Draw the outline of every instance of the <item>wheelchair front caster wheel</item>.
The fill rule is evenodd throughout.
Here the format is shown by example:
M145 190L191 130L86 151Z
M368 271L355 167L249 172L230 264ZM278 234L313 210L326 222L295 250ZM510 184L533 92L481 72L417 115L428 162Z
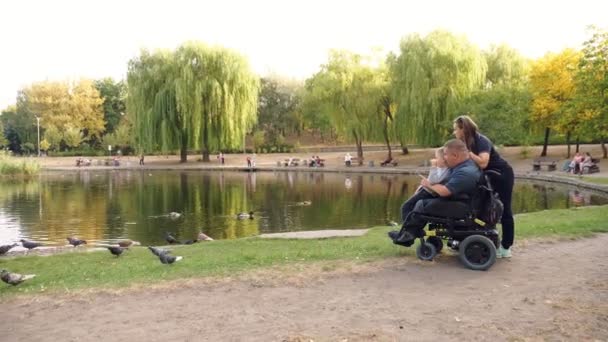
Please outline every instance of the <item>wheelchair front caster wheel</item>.
M437 252L437 251L434 245L430 243L426 242L424 242L419 245L416 250L416 254L419 259L427 261L432 261L435 256L436 256Z
M439 253L442 251L443 247L443 244L442 239L436 236L431 236L426 239L426 242L432 244L435 248L437 253Z

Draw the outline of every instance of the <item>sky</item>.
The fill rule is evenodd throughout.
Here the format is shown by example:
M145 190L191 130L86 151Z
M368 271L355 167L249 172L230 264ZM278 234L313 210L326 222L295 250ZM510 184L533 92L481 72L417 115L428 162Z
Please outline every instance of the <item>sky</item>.
M494 1L452 0L360 0L275 0L157 1L107 0L103 1L33 0L8 0L0 2L0 110L14 103L18 90L34 82L49 80L75 80L81 78L125 78L129 59L137 56L141 48L175 48L185 41L198 40L235 49L247 57L254 71L261 75L276 74L303 79L317 71L326 60L330 49L345 49L364 54L378 48L384 51L397 51L401 38L413 33L426 34L436 29L445 29L457 34L464 34L472 42L483 49L495 44L506 43L520 51L525 57L538 58L548 52L558 52L567 47L579 48L587 37L586 27L591 24L608 28L608 0L594 0L563 1L529 0Z

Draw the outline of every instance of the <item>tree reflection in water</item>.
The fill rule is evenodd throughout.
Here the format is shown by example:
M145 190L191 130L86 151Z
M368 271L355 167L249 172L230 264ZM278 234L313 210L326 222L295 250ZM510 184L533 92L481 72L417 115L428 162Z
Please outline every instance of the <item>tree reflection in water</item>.
M328 229L348 229L384 225L388 221L399 221L401 204L416 190L419 180L417 176L302 172L254 172L138 171L91 171L71 173L45 173L37 180L19 183L0 182L0 220L4 227L0 232L0 241L7 243L23 237L49 241L63 246L66 235L74 235L92 242L105 243L127 238L139 241L143 244L164 244L164 231L169 231L182 240L194 239L201 230L214 239L230 239L257 235L264 232ZM583 205L608 204L608 198L566 186L518 181L513 195L513 208L516 213ZM236 220L235 213L255 211L255 220ZM170 220L165 214L175 211L182 214L176 221Z

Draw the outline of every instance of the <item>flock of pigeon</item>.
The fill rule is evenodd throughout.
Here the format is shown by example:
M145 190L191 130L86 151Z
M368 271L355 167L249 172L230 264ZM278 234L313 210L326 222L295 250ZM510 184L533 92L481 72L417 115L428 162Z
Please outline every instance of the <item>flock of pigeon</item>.
M15 286L27 280L35 277L37 275L23 275L10 272L4 269L0 271L0 279L6 283ZM157 256L162 264L172 264L184 258L181 256L174 256L170 255L171 251L148 245L148 249L156 256ZM180 244L189 245L201 241L210 241L214 239L201 232L196 239L181 241L177 240L171 233L165 231L165 240L170 244ZM110 246L106 247L112 255L119 257L130 247L141 244L139 242L130 240L119 241L117 246ZM43 245L44 244L36 242L20 239L21 245L29 251ZM75 247L87 244L87 240L83 240L73 237L67 237L68 243ZM238 220L254 219L254 211L248 213L239 213L235 215ZM0 256L5 255L9 250L18 245L17 243L9 245L4 245L0 246ZM165 216L168 216L175 221L182 215L176 212L172 212ZM310 201L305 201L303 205L309 205Z
M159 259L162 264L172 264L183 259L183 257L170 255L172 251L151 246L147 248ZM12 273L4 269L0 271L0 279L6 283L15 286L27 280L35 277L37 275L23 275L16 273ZM138 241L124 240L115 245L106 247L112 255L119 257L132 246L141 245ZM201 241L210 241L214 239L201 232L196 239L181 241L177 240L170 232L165 232L165 240L170 244L192 244ZM20 239L21 245L29 251L43 245L44 244L36 242ZM83 240L73 237L67 237L68 243L75 247L87 244L87 240ZM5 255L9 250L18 245L17 242L13 244L0 246L0 255Z

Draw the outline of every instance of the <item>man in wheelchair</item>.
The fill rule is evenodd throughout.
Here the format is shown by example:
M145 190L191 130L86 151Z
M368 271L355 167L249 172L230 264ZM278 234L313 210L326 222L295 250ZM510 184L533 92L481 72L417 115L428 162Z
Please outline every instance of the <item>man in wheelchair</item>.
M448 217L456 219L464 218L470 211L469 203L477 191L477 187L481 172L476 164L469 158L469 154L465 144L460 139L452 139L444 144L444 156L446 165L450 168L450 174L443 184L430 184L427 178L421 179L421 185L430 192L436 195L432 198L427 198L418 200L409 214L406 218L400 231L389 232L389 237L397 244L408 247L412 245L416 239L424 236L424 227L429 221L429 217Z

